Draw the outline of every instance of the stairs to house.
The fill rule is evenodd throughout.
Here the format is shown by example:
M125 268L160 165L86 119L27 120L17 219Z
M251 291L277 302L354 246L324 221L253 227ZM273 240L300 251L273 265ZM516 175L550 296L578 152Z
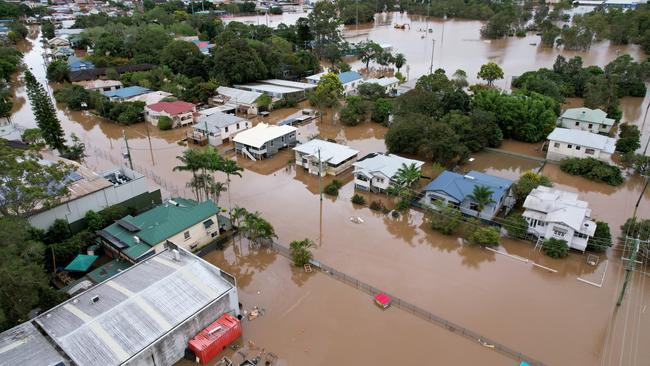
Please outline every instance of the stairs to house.
M246 147L243 147L242 150L243 153L250 159L254 161L258 160L250 153Z

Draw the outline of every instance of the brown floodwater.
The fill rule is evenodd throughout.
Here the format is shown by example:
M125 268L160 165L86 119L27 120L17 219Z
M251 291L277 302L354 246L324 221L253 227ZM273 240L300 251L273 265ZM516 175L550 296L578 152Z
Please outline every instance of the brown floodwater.
M650 358L650 323L644 311L650 295L643 273L635 272L624 305L615 311L615 297L622 284L621 248L612 249L594 266L586 265L586 257L576 252L563 261L543 257L528 244L504 239L499 251L523 257L557 271L549 271L512 257L462 244L457 237L441 235L430 230L422 213L414 210L395 219L349 202L354 192L349 173L339 178L345 183L338 197L318 200L318 180L291 165L292 153L287 150L268 160L254 163L234 156L245 168L241 178L233 176L230 195L233 203L261 213L273 224L282 243L310 237L319 243L314 253L319 260L430 311L552 365L647 365ZM470 364L475 356L492 364L493 353L473 349L473 344L393 309L376 315L366 295L319 274L306 278L299 273L289 272L284 258L238 258L227 253L225 259L212 258L237 274L247 306L255 305L256 290L261 290L266 306L281 316L265 325L266 318L244 325L256 342L281 355L287 364L342 364L341 357L352 359L375 352L383 357L375 364L416 363L421 352L429 357L424 363L451 364L456 356L461 364ZM185 186L191 174L171 171L186 146L177 144L187 130L160 131L150 128L151 150L144 124L123 127L86 112L68 111L59 107L57 113L67 134L74 132L87 144L87 165L97 170L124 163L122 130L128 135L134 167L164 189L165 195L193 196ZM480 22L447 20L441 58L450 71L463 67L472 78L479 65L489 59L500 61L508 74L551 64L558 50L541 50L528 44L527 39L511 39L487 43L477 39ZM642 187L639 177L631 177L618 188L563 174L555 165L547 164L544 170L560 188L575 191L590 204L594 217L609 221L614 235L619 233L618 226L630 215ZM386 128L369 122L349 129L331 121L331 111L321 123L319 119L299 128L301 139L315 134L349 144L363 153L386 150L382 141ZM427 70L425 43L418 46L418 19L410 32L382 25L366 29L368 35L380 43L391 43L399 52L412 53L411 77ZM466 167L512 178L540 164L533 160L482 152ZM14 122L24 127L36 126L22 84L17 83ZM40 35L24 58L39 80L45 81ZM594 45L585 59L602 65L615 56L615 50L605 43ZM386 343L405 345L399 348L371 347L379 341L371 337L386 333L389 325L400 337L386 336ZM537 146L506 142L505 148L513 152L534 154ZM646 193L638 212L641 217L650 217L649 197ZM625 114L642 120L641 108L625 107ZM271 124L296 110L280 111L272 113ZM380 200L391 206L392 198L367 194L367 200ZM578 277L599 284L604 274L602 288L577 281ZM395 21L403 22L411 18L395 13ZM331 314L334 320L322 321L321 314ZM365 221L361 225L350 221L358 216ZM227 195L222 195L220 205L227 205ZM440 354L429 351L440 344ZM305 306L290 307L303 301L311 305ZM639 53L634 45L626 51ZM223 182L226 176L215 174ZM436 26L434 36L441 34Z
M251 358L265 351L279 356L276 365L341 365L364 364L381 365L450 364L515 365L514 361L502 355L414 316L396 307L384 311L374 305L371 296L321 273L308 273L292 266L289 260L272 252L260 249L250 249L246 242L241 243L236 240L236 244L230 246L223 251L215 251L208 254L205 259L237 277L240 301L246 311L256 306L265 310L263 315L252 321L243 320L243 338L236 343L243 346L239 351L247 354ZM242 355L228 349L224 354L237 363L242 361ZM177 365L189 366L195 364L184 361Z

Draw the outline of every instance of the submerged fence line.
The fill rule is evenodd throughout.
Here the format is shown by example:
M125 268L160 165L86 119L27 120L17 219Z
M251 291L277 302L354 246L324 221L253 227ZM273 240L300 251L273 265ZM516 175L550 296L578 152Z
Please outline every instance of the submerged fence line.
M402 299L379 289L333 268L319 261L312 259L310 262L312 266L316 267L325 273L349 285L351 285L373 296L379 293L385 293L390 296L393 300L392 304L406 311L423 319L441 326L451 332L465 337L478 343L483 346L504 354L519 361L524 361L531 365L540 366L546 366L544 363L515 350L487 337L447 320ZM280 254L291 259L290 249L273 241L272 248Z

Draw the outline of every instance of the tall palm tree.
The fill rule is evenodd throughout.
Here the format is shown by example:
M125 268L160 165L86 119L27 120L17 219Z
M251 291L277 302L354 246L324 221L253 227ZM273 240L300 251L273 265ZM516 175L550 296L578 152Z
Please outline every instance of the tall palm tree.
M229 211L230 218L232 221L231 210L232 212L231 197L231 191L230 186L231 178L230 180L231 175L240 177L242 176L240 172L244 169L237 165L236 161L229 159L223 159L220 165L218 170L226 174L227 178L226 182L227 188L228 197Z
M203 158L201 152L193 149L189 149L184 151L182 155L175 157L183 163L183 165L179 165L173 168L173 171L190 171L193 176L193 181L196 183L197 181L197 173L202 167L202 162ZM193 188L196 195L197 201L200 201L199 194L199 190L195 189L196 184L192 185L189 186Z
M396 67L398 72L400 72L400 70L404 65L406 63L406 59L404 55L401 53L397 53L394 57L393 62Z
M207 188L208 191L213 199L214 203L217 205L219 204L219 200L222 192L226 192L227 188L224 183L217 181L213 181Z
M478 185L473 188L473 193L467 196L467 198L474 202L477 206L477 218L479 218L481 212L484 208L490 204L496 202L492 198L493 191L487 186Z
M277 236L272 225L267 221L263 218L259 212L255 212L246 214L242 223L242 228L244 232L249 239L251 243L258 244L262 240L267 239L271 239Z

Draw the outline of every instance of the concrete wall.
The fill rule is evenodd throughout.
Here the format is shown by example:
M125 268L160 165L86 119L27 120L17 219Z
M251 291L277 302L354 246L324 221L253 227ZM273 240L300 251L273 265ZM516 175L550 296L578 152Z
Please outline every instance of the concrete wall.
M593 149L593 154L588 154L586 149L591 149L580 145L554 141L550 141L547 154L547 159L550 160L558 161L568 157L585 158L590 157L607 162L611 162L611 155L598 149Z
M168 334L131 359L126 362L122 365L135 366L172 366L183 358L185 354L185 350L188 346L188 341L198 333L225 313L228 312L235 315L239 315L237 290L234 287L232 290L212 304L193 316L177 327Z
M96 211L100 211L108 207L128 200L137 196L148 192L146 178L142 176L117 187L111 186L105 188L99 191L69 201L45 211L32 215L28 220L32 226L43 229L47 229L56 219L63 219L70 223L83 219L86 213L91 210Z

